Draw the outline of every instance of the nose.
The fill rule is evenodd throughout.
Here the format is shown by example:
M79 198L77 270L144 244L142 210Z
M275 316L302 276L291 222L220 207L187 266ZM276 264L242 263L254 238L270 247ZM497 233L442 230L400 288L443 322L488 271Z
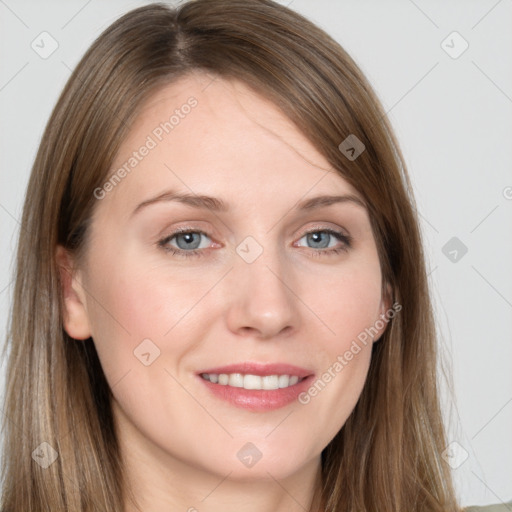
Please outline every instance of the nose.
M298 329L300 320L299 299L293 289L297 287L291 269L280 257L268 249L255 261L248 263L236 254L233 270L228 274L225 285L227 301L226 321L229 329L238 335L263 339L270 339L279 335L286 336Z

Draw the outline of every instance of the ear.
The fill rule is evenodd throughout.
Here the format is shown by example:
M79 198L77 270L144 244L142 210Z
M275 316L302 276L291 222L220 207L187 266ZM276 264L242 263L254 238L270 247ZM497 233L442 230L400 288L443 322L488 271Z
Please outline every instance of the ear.
M88 339L91 335L89 320L86 307L85 294L80 281L80 272L74 268L74 262L72 257L68 251L62 246L58 244L55 256L60 275L61 290L64 306L63 317L64 329L70 337L81 340Z
M379 341L382 336L387 328L389 321L396 313L394 309L392 309L392 289L390 284L386 283L385 289L382 294L381 299L379 310L379 317L375 323L375 327L378 331L373 340L375 342Z

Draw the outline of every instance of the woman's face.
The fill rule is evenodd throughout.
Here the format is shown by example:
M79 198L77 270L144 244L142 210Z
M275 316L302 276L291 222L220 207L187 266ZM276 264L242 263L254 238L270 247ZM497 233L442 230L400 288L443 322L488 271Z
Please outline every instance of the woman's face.
M321 451L342 427L360 396L369 366L372 343L385 329L379 320L389 306L381 295L381 270L367 210L357 202L358 194L274 105L241 83L195 73L163 88L149 99L120 150L111 171L117 176L95 191L96 204L83 264L75 273L66 301L66 330L73 338L92 338L114 397L113 410L123 452L129 464L140 468L179 469L179 476L199 471L230 479L267 478L269 474L279 480L318 464ZM373 337L363 334L377 323L381 327Z

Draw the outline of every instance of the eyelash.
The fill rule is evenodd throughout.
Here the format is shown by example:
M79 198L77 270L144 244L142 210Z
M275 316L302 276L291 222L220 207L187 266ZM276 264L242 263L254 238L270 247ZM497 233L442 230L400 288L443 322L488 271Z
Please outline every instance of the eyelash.
M161 239L156 244L167 253L185 258L190 257L199 257L204 256L205 252L204 249L197 249L186 251L169 246L168 243L176 236L180 234L199 234L207 236L209 238L208 234L202 231L189 228L181 228ZM302 238L307 235L315 233L327 233L333 236L343 243L343 246L336 248L316 250L312 248L312 254L316 257L320 257L324 255L336 255L344 252L348 252L352 245L352 237L328 228L323 229L314 229L306 232L300 237Z

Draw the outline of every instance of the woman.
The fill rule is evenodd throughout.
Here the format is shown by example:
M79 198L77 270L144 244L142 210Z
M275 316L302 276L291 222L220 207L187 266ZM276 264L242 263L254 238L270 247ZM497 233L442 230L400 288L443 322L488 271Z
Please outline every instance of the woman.
M101 511L214 510L409 511L459 511L448 466L441 456L447 445L437 396L435 332L413 196L401 154L383 110L364 76L344 50L322 31L292 11L266 0L197 0L175 10L156 4L131 11L107 29L83 57L62 93L45 131L30 179L22 221L10 337L4 432L3 510Z

